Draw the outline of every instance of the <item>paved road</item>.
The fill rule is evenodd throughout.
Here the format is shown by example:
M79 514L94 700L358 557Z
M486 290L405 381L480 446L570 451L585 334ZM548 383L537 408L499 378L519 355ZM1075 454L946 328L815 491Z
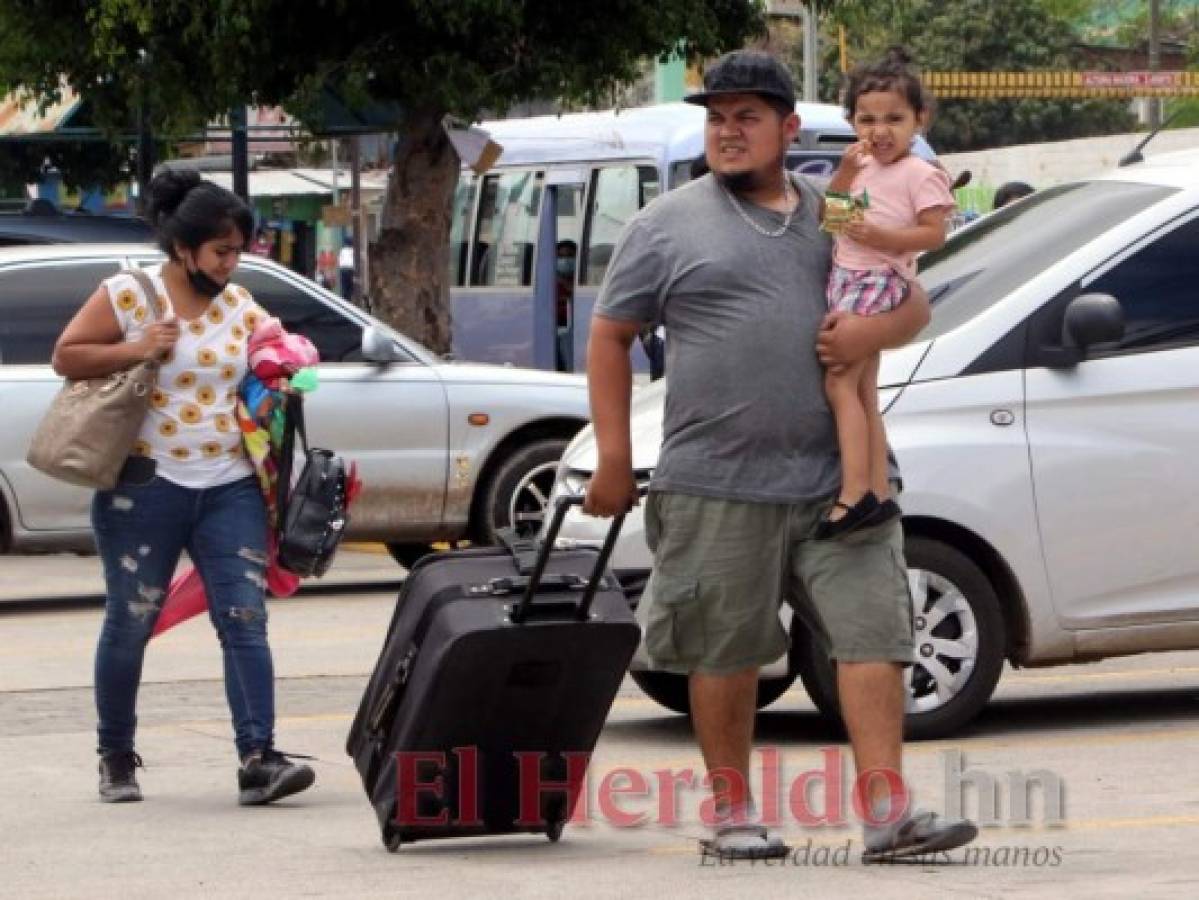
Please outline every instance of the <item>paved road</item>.
M646 773L702 769L685 719L662 711L628 682L619 695L592 765L591 823L569 828L558 846L537 836L416 844L393 856L383 850L355 773L342 749L345 733L391 612L394 570L364 556L333 593L311 593L272 604L272 632L279 678L279 746L317 756L318 783L311 793L272 808L242 809L235 805L235 764L219 676L220 656L206 621L188 622L151 645L140 706L145 803L113 807L96 803L90 668L100 613L93 605L0 605L0 834L0 896L9 897L294 897L602 897L787 896L820 890L827 896L926 897L934 892L966 897L1055 897L1084 891L1090 897L1192 896L1199 876L1199 812L1194 759L1199 751L1199 653L1150 656L1083 667L1008 673L988 713L957 740L912 745L907 753L907 770L923 804L939 808L946 802L947 753L962 752L966 768L999 784L1000 810L978 844L989 852L968 862L960 852L948 864L863 868L857 830L849 826L804 829L789 819L785 833L801 852L784 866L701 866L696 850L700 793L683 791L679 823L616 827L600 808L598 784L620 766ZM841 741L797 688L759 718L760 741L784 755L784 782L821 763L820 751ZM1051 825L1037 789L1028 827L1012 826L1007 772L1037 773L1063 782L1063 824ZM23 580L35 577L39 566L65 577L60 557L21 562ZM654 811L652 799L623 796L615 802L628 813ZM957 789L969 813L979 814L976 791ZM353 587L353 578L375 579L377 584Z

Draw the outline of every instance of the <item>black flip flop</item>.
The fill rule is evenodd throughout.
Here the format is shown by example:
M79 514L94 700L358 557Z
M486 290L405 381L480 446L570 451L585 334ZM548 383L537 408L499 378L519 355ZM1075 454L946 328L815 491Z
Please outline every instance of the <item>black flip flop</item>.
M869 527L875 527L886 523L895 518L902 516L902 509L895 500L888 498L880 503L874 513L863 524Z
M873 491L868 491L852 507L838 500L832 506L843 508L846 512L844 516L834 521L826 517L819 522L813 535L815 540L831 540L851 532L871 521L878 513L882 505Z

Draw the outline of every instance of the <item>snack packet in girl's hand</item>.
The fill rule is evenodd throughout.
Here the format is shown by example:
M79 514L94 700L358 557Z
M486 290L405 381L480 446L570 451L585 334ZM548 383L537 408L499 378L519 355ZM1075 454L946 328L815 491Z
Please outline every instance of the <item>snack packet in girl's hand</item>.
M865 214L865 210L869 208L869 196L865 192L859 197L855 198L848 194L830 192L825 195L825 215L821 228L827 232L837 235L843 234L851 224L863 221Z

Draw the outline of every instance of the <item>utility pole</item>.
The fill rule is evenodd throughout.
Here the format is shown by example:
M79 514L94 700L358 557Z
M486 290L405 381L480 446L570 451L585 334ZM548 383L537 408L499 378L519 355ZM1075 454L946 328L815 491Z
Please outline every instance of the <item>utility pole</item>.
M136 171L138 194L136 207L138 214L144 217L148 210L148 187L152 179L155 162L155 151L146 82L149 65L149 55L143 47L139 52L139 67L137 119Z
M137 211L139 215L145 216L148 209L148 188L153 175L155 163L155 149L144 88L137 112L137 138L136 169L138 190Z
M338 182L338 174L339 170L338 157L338 139L335 137L330 140L331 161L332 169L332 204L337 207L340 203L340 194Z
M818 63L818 15L812 3L805 3L803 9L803 100L815 103L818 99L818 85L817 81Z
M362 207L360 171L361 167L359 136L354 133L350 139L351 196L350 201L353 236L354 275L351 302L357 305L363 305L363 297L369 284L365 267L367 262L366 247L365 211Z
M248 177L249 164L247 115L245 105L238 103L229 113L230 129L233 192L244 201L249 202Z
M1149 27L1148 56L1149 68L1152 73L1160 70L1160 0L1149 0ZM1156 129L1161 124L1161 99L1152 95L1149 99L1148 112L1148 123L1150 130Z
M802 49L802 78L801 95L804 100L813 102L818 100L818 15L813 3L800 0L766 0L765 8L768 16L801 21L803 30Z

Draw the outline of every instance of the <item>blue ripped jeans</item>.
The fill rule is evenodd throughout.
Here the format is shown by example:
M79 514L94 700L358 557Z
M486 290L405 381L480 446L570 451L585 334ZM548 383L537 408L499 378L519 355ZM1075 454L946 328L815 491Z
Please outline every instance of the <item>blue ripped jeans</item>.
M253 477L206 489L185 488L158 476L143 484L122 481L114 490L96 492L92 508L92 522L105 572L106 610L95 659L95 687L100 751L133 750L136 724L136 702L146 647L182 551L186 549L201 576L208 599L209 614L222 647L225 687L240 756L272 745L275 713L273 667L267 636L265 599L266 513L261 491Z

